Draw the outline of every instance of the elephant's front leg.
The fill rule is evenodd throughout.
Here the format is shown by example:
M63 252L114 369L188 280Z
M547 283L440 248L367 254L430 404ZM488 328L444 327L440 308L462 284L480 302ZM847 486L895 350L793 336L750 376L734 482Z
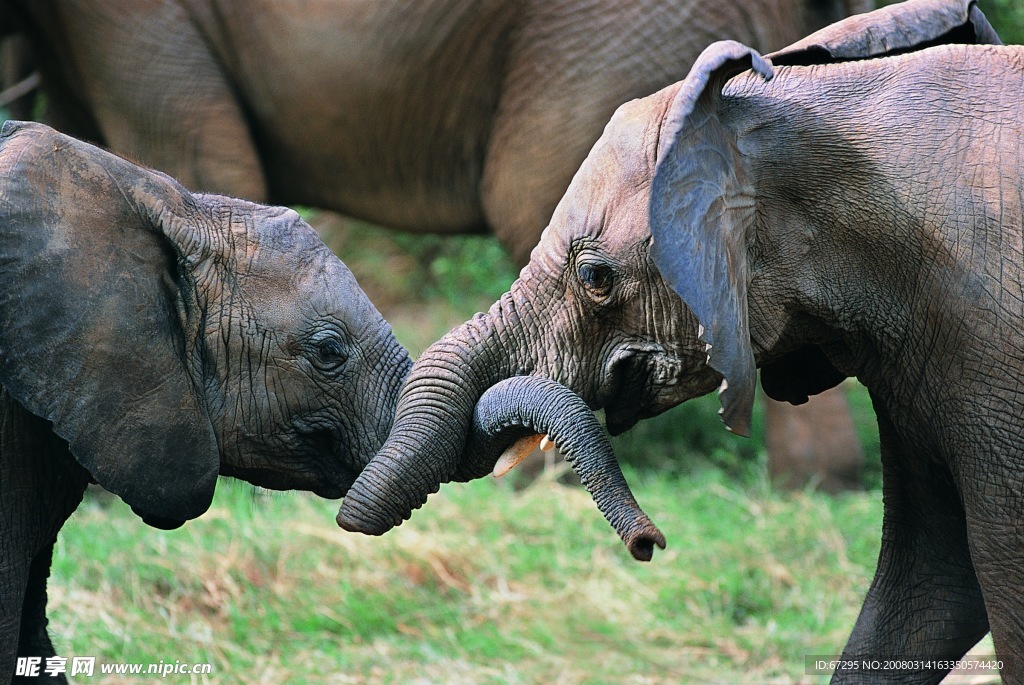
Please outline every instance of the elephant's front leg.
M0 683L12 677L15 671L16 661L19 649L19 638L21 627L21 614L27 568L18 560L5 556L3 566L0 570ZM6 545L0 547L0 552L6 552ZM7 541L0 539L0 545Z
M1024 594L1021 587L1024 573L1024 478L1018 465L1020 457L1000 454L999 445L1007 444L989 437L985 443L992 448L979 453L977 463L965 463L961 469L962 488L973 561L988 611L994 646L1002 666L1000 673L1003 683L1024 684Z
M31 564L21 615L21 626L18 644L18 656L40 658L40 676L26 679L26 683L30 682L37 685L48 684L67 684L67 679L63 673L47 676L45 668L47 658L56 654L47 632L46 606L47 602L46 584L49 576L54 546L52 544L37 553ZM17 677L13 682L20 682Z
M53 434L48 423L28 413L0 388L0 682L7 682L15 672L18 656L53 656L53 649L46 634L46 586L54 543L59 530L81 501L90 476L72 457L65 442ZM31 682L45 682L35 678Z
M882 450L884 498L882 541L876 574L843 656L844 661L862 664L864 660L918 660L959 658L987 633L988 625L986 610L968 546L966 521L956 486L946 466L924 454L911 454L896 434L887 415L876 400ZM907 672L850 670L836 671L832 683L939 683L949 670L926 670Z

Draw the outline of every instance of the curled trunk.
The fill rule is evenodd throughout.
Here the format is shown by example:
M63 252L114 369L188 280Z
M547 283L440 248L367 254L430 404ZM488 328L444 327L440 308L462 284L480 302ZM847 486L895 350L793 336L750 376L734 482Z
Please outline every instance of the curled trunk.
M521 376L505 380L487 390L476 404L460 458L450 472L442 474L429 470L424 455L406 454L404 460L374 460L361 475L343 502L337 518L339 525L347 530L379 535L399 524L447 479L467 480L489 474L502 452L520 438L534 434L547 434L571 464L599 508L625 543L632 555L639 560L650 560L655 545L664 548L665 538L638 506L620 470L607 436L583 400L564 386L545 378Z
M384 445L360 474L347 493L337 520L344 529L379 535L402 523L443 483L452 480L456 475L471 426L475 404L485 390L499 380L514 375L510 368L511 350L495 342L503 339L504 317L497 314L501 301L487 314L478 316L451 332L428 349L414 365L399 399L391 431Z

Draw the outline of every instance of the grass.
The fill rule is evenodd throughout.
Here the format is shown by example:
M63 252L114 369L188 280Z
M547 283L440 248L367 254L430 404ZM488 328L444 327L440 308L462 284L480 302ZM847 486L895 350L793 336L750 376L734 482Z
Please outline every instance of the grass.
M804 676L804 655L839 652L871 575L878 546L881 506L877 493L830 498L813 493L775 494L759 481L741 487L713 468L682 479L631 470L628 475L641 503L667 536L670 546L648 565L633 561L584 491L542 478L520 492L495 479L445 486L411 521L379 539L344 533L333 525L336 504L298 493L264 495L241 483L223 480L210 513L175 532L148 529L120 501L87 502L65 529L59 542L50 589L51 630L60 655L96 655L103 662L210 662L215 667L207 682L412 683L579 683L825 682L823 677Z

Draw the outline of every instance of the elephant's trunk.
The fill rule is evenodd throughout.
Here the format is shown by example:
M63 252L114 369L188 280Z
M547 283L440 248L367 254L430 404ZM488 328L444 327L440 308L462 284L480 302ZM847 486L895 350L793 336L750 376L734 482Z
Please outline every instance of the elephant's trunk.
M515 315L515 308L507 293L487 314L477 316L451 332L431 347L414 366L399 400L391 433L379 452L360 474L346 495L337 517L338 525L347 530L379 535L400 524L425 502L428 495L455 476L470 429L474 407L484 391L496 382L522 371L513 364L516 350L508 348L512 336L506 335L508 318Z
M460 469L472 478L490 472L502 451L514 440L526 434L547 434L570 463L599 508L637 560L650 561L655 546L665 549L665 538L637 504L620 469L606 434L585 402L569 389L549 379L536 377L514 377L495 385L482 396L475 409L472 431Z
M502 381L485 392L476 405L462 455L450 474L442 480L423 466L424 458L394 461L391 455L383 452L387 461L380 464L376 458L364 472L371 471L371 478L353 486L342 505L337 518L339 525L347 530L380 535L409 516L411 509L403 509L410 500L418 506L445 481L456 477L461 480L483 476L491 471L503 450L516 440L528 434L547 434L570 462L598 506L636 559L651 560L654 546L665 547L664 536L638 506L619 468L607 436L583 400L567 388L549 379L521 376Z

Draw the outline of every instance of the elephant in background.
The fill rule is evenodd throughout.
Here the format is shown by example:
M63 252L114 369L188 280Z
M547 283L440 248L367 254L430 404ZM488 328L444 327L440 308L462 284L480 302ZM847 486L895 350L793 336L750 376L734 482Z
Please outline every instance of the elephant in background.
M388 435L397 397L412 361L347 269L294 211L213 195L193 194L165 175L138 166L40 124L6 122L0 135L0 522L0 682L11 680L17 656L53 656L46 628L46 585L56 535L92 481L117 494L150 525L170 529L204 513L211 503L218 474L237 477L271 489L306 489L328 498L340 498Z
M870 10L872 0L450 0L357 2L352 0L259 0L83 1L0 0L0 5L34 46L52 125L171 174L187 187L279 204L315 206L398 229L446 234L491 231L522 267L561 197L616 106L680 80L707 43L732 38L763 51L778 49L849 14ZM791 466L794 485L819 476L833 490L857 484L862 456L843 397L838 392L796 410L769 402L766 410L772 460ZM821 416L836 416L850 437L836 446L836 435L820 436ZM788 425L793 422L815 437L809 448L798 449Z
M1020 105L1024 47L992 45L998 39L973 1L915 0L844 21L764 59L748 47L729 41L711 45L683 81L619 109L570 186L523 274L500 301L432 346L416 362L400 398L392 434L344 499L337 521L346 528L378 535L407 518L442 481L482 476L488 464L466 466L460 451L469 419L462 413L489 386L515 374L549 377L578 393L592 408L604 407L611 433L622 432L641 419L718 388L725 424L738 433L748 433L757 375L769 396L794 403L854 376L870 390L881 436L885 512L877 571L843 656L849 659L934 659L902 672L836 672L832 682L938 683L949 667L991 628L1005 683L1024 683L1024 598L1019 587L1024 558L1024 450L1022 446L1024 314L1024 124Z

